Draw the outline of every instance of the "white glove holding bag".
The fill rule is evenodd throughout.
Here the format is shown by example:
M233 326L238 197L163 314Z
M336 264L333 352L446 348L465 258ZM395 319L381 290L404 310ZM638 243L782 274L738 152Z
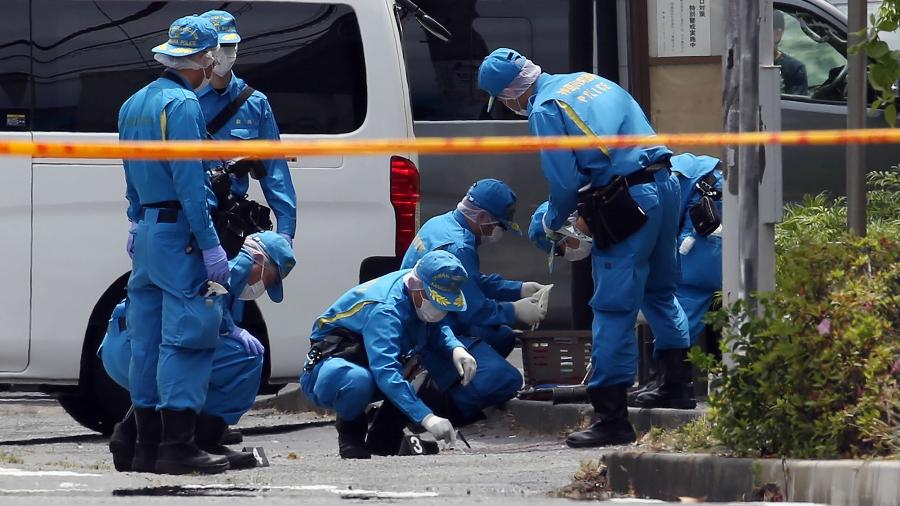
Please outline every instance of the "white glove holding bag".
M545 289L547 285L543 285L539 283L535 282L523 282L522 284L520 296L522 298L528 298L534 295L540 291L540 290Z
M534 325L543 319L546 315L546 308L542 308L537 298L524 298L512 303L514 308L515 315L517 320L527 325Z
M428 414L423 420L421 425L438 440L442 440L450 444L455 444L456 436L456 432L449 420L437 416L433 414Z
M459 374L462 378L461 383L464 386L468 384L475 375L477 367L477 362L468 352L464 347L457 347L453 349L452 356L452 360Z

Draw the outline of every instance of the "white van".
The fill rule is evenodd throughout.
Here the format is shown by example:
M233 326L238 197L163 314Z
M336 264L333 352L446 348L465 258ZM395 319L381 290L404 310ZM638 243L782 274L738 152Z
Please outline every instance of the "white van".
M63 406L85 426L108 433L128 402L127 393L110 382L95 355L113 306L124 297L130 262L124 250L128 228L122 161L0 157L0 232L3 254L0 264L0 383L11 389L31 389L56 392ZM413 133L406 76L393 0L260 0L227 2L242 36L235 72L269 97L284 140L412 137ZM169 24L178 17L223 7L219 1L90 0L3 0L4 29L0 31L0 140L61 140L73 142L117 139L117 111L124 100L160 74L162 68L152 60L150 49L165 38ZM339 295L367 275L366 266L405 251L418 226L418 174L415 155L400 150L392 155L355 157L305 157L289 161L299 201L297 237L294 244L299 264L285 284L285 303L274 304L266 298L247 307L245 326L266 344L264 388L296 379L305 357L312 321ZM252 195L262 202L258 186L251 183Z

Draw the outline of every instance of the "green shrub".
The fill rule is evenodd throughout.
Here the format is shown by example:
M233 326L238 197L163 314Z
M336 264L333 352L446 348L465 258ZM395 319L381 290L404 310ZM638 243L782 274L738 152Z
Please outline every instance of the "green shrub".
M872 219L868 238L853 237L843 231L846 213L841 200L830 202L823 196L807 199L802 205L790 207L777 235L776 292L758 295L755 309L742 301L709 315L709 321L723 331L722 349L732 353L731 365L719 364L710 356L694 351L691 359L714 375L717 388L709 399L715 435L738 454L825 457L900 454L900 297L900 170L896 168L870 177Z

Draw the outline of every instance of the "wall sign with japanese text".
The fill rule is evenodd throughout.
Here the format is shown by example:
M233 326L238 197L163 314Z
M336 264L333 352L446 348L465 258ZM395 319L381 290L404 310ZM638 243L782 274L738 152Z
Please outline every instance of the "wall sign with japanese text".
M659 57L696 56L711 56L710 31L710 18L709 5L712 0L657 0L657 48Z

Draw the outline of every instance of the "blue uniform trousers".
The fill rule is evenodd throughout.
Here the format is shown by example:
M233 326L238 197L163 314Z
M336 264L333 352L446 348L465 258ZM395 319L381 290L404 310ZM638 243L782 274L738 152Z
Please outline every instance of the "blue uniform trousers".
M128 284L129 305L125 313L132 345L132 353L128 382L133 404L139 408L191 409L198 412L205 404L214 353L220 343L219 328L222 317L222 296L205 297L207 276L199 249L195 244L184 212L167 209L144 208L135 234L133 268ZM177 219L171 220L173 214L177 214Z
M474 416L486 407L502 403L512 398L521 387L523 380L520 373L484 341L460 338L477 362L476 374L468 385L452 385L459 376L453 364L447 357L428 354L423 356L424 365L442 389L448 388L451 396L460 412L467 416ZM363 414L368 404L384 398L379 391L372 374L368 369L340 358L331 357L316 365L311 372L302 374L300 381L304 392L316 405L334 410L340 418L353 419Z
M675 296L676 286L680 277L677 257L676 244L680 215L680 190L677 180L664 170L656 172L654 183L636 185L629 188L631 194L647 215L648 220L640 229L625 240L604 250L592 249L593 276L595 289L590 304L594 313L592 330L593 338L592 362L593 366L589 387L632 384L637 369L637 344L634 328L638 311L642 310L650 325L656 340L655 353L667 349L689 348L688 323L684 312Z
M205 413L223 418L229 425L237 423L241 416L251 408L258 392L261 379L263 356L251 356L236 342L225 338L214 352L212 370L206 401L201 411ZM132 354L130 341L123 335L109 332L103 342L99 355L110 378L124 388L129 389L129 368Z

